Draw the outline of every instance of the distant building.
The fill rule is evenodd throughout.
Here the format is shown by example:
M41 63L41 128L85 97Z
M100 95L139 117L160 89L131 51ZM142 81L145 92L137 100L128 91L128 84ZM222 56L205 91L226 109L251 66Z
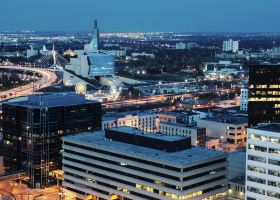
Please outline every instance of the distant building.
M61 169L62 153L61 155L62 136L87 131L101 130L101 106L100 102L86 101L84 95L75 94L57 93L53 94L34 95L22 98L15 99L3 103L3 120L2 124L3 126L4 144L3 149L5 165L11 171L23 170L27 171L29 178L28 183L31 188L43 188L51 185L49 173L54 170Z
M223 42L223 51L230 51L234 53L236 53L238 51L239 47L239 41L235 41L231 39L230 40L224 41Z
M26 55L27 58L31 58L30 57L39 55L39 51L34 49L34 48L31 44L30 49L27 50Z
M197 122L197 126L200 127L205 127L206 129L206 135L209 137L219 138L221 142L225 142L229 144L235 145L237 147L245 146L247 137L247 130L246 130L248 125L247 118L245 117L238 116L234 116L230 114L218 114L212 117L208 117L203 119L199 119Z
M249 93L249 89L247 88L242 88L240 94L240 110L242 111L246 111L247 113L248 107L248 99L249 99L248 97Z
M197 121L198 120L202 117L204 117L205 116L201 113L192 112L186 111L181 111L179 112L163 112L157 113L157 124L159 124L161 122L181 123L184 124L192 126L192 125L196 125Z
M125 89L125 85L115 78L115 56L109 51L101 51L99 48L99 30L97 26L97 22L95 19L94 23L94 27L92 33L92 38L89 44L85 44L84 49L82 50L74 50L76 57L70 58L70 63L65 66L64 75L63 81L65 85L75 85L79 82L83 82L92 86L99 89L103 86L113 87L117 89Z
M131 56L134 57L149 57L154 59L155 57L155 55L151 53L141 52L143 53L132 53Z
M75 52L73 50L69 49L65 51L64 50L63 55L71 57L75 56Z
M40 50L40 54L44 56L49 54L50 52L51 51L46 48L46 45L43 45L42 49Z
M126 50L110 50L111 53L116 57L121 57L126 56Z
M249 67L249 102L248 106L249 126L256 125L260 123L280 122L280 82L279 84L280 76L280 65L262 64L264 65L253 65Z
M171 136L147 133L128 127L119 127L104 131L102 131L69 136L63 138L63 167L64 173L63 190L65 197L74 197L74 199L133 199L142 200L147 199L160 200L183 199L197 199L201 200L225 198L227 179L227 156L224 152L216 151L205 148L191 146L190 138L179 136Z
M186 49L186 44L182 42L177 43L175 45L175 49L179 50L180 49Z
M257 126L252 128L248 128L248 137L246 157L246 198L250 200L257 200L262 199L271 200L280 199L280 146L280 138L279 134L280 130L280 123L272 123L270 124L265 124Z
M193 42L188 42L187 44L186 42L186 47L187 49L196 48L199 46L197 43Z
M118 113L103 115L102 120L102 130L104 130L122 126L128 126L132 127L148 132L156 132L157 127L156 126L156 115L154 112L150 111L143 111L141 112L137 111L134 111L130 112Z
M159 123L159 127L158 129L159 133L167 135L173 135L182 136L191 137L191 141L192 145L194 145L205 146L206 134L206 130L205 128L195 127L189 127L184 124L179 123L161 122Z

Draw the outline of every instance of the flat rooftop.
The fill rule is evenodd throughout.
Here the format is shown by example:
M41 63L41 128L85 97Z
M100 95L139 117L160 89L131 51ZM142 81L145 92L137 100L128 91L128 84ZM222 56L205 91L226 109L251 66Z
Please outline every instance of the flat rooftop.
M248 118L246 117L237 116L229 115L225 115L217 116L217 115L213 117L207 117L200 120L204 120L218 122L222 123L237 124L243 124L248 123Z
M139 117L149 115L155 114L155 112L151 110L146 110L142 111L137 111L121 112L116 112L112 113L104 114L102 118L104 120L116 120L120 118L123 118L131 116L137 116Z
M179 151L173 152L166 152L154 149L144 147L136 145L115 141L105 140L105 131L97 131L95 132L87 132L74 135L70 135L63 138L64 141L67 141L80 144L81 145L97 147L106 150L113 152L117 152L121 153L135 157L140 157L151 161L155 161L161 162L177 167L185 167L192 163L201 161L207 159L215 158L226 155L226 153L219 151L214 150L196 146L193 146L190 148Z
M264 124L252 127L254 129L262 130L266 131L279 132L280 132L280 123L270 123L268 124Z
M139 130L136 129L132 127L125 126L121 126L119 127L118 127L110 129L108 130L115 130L120 132L125 133L132 135L144 136L148 138L152 138L160 140L168 141L170 142L185 139L186 137L181 136L177 136L161 134L153 134L149 133Z
M202 129L203 127L192 126L188 126L185 124L179 123L175 123L162 121L161 123L160 121L160 124L164 124L167 125L180 127L184 128L193 129Z
M32 108L52 107L65 106L76 105L88 103L99 103L96 101L92 101L86 100L84 95L83 94L69 93L44 93L40 94L37 94L24 97L15 98L15 99L4 102L4 104L7 104L17 106L22 106Z

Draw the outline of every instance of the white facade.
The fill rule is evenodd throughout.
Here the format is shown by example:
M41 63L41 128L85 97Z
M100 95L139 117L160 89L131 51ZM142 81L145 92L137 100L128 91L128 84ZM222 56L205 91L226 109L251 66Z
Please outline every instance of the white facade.
M221 140L220 141L224 142L238 146L245 146L246 142L247 134L247 130L246 130L248 125L247 121L243 118L238 122L233 120L233 122L227 119L212 117L214 118L210 118L200 119L197 122L197 126L200 127L205 127L206 129L206 135L209 137L218 138Z
M182 42L177 43L175 45L175 49L186 49L186 44Z
M140 113L118 113L117 115L105 116L102 119L102 130L123 126L127 126L132 127L148 132L155 132L156 130L156 115L155 113L147 112L142 112Z
M191 137L191 144L196 146L200 142L198 141L199 135L201 138L200 134L204 134L204 138L205 140L206 131L204 128L192 127L187 127L187 126L183 124L175 123L161 122L160 124L159 122L159 127L158 129L161 134L172 135L177 135L182 136Z
M245 111L249 110L248 109L248 97L249 89L245 88L242 88L240 94L240 110Z
M206 137L205 147L209 148L210 149L214 149L218 150L219 149L219 145L220 143L218 138L214 138Z
M248 200L273 200L280 199L280 133L280 124L269 124L265 125L261 125L257 127L248 129L248 137L246 159L246 196Z
M112 140L104 138L104 133L100 132L93 132L63 138L63 162L64 178L63 185L65 199L76 199L109 200L113 199L136 200L154 199L155 200L182 200L186 199L195 200L205 200L224 199L225 195L227 181L226 176L227 155L221 152L199 147L193 147L172 153L139 146L127 143Z
M238 51L239 47L239 41L234 41L231 39L227 41L223 41L223 51L230 51L236 53Z

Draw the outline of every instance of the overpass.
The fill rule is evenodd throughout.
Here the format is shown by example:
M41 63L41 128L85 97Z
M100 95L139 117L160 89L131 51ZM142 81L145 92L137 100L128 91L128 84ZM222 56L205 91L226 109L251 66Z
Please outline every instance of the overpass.
M2 101L17 97L31 95L29 94L33 94L36 89L38 89L50 86L56 81L57 77L55 73L48 70L47 69L39 68L24 67L18 66L0 66L1 69L12 69L29 71L38 73L42 75L42 78L39 80L35 82L30 83L26 85L18 87L8 90L0 92L0 98Z
M23 180L28 179L27 173L23 171L19 171L15 172L11 172L9 173L0 174L0 181L5 181L9 180L7 181Z

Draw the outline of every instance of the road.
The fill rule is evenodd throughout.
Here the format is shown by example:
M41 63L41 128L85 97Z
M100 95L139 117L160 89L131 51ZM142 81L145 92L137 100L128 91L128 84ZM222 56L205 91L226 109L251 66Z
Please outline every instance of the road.
M47 70L46 69L36 68L25 67L17 66L0 66L1 69L16 69L30 71L38 73L40 73L42 76L43 77L39 80L35 82L30 83L26 85L15 88L8 90L0 92L0 97L2 101L17 97L24 96L26 96L34 93L34 89L37 89L46 87L50 86L56 81L57 77L55 73Z

